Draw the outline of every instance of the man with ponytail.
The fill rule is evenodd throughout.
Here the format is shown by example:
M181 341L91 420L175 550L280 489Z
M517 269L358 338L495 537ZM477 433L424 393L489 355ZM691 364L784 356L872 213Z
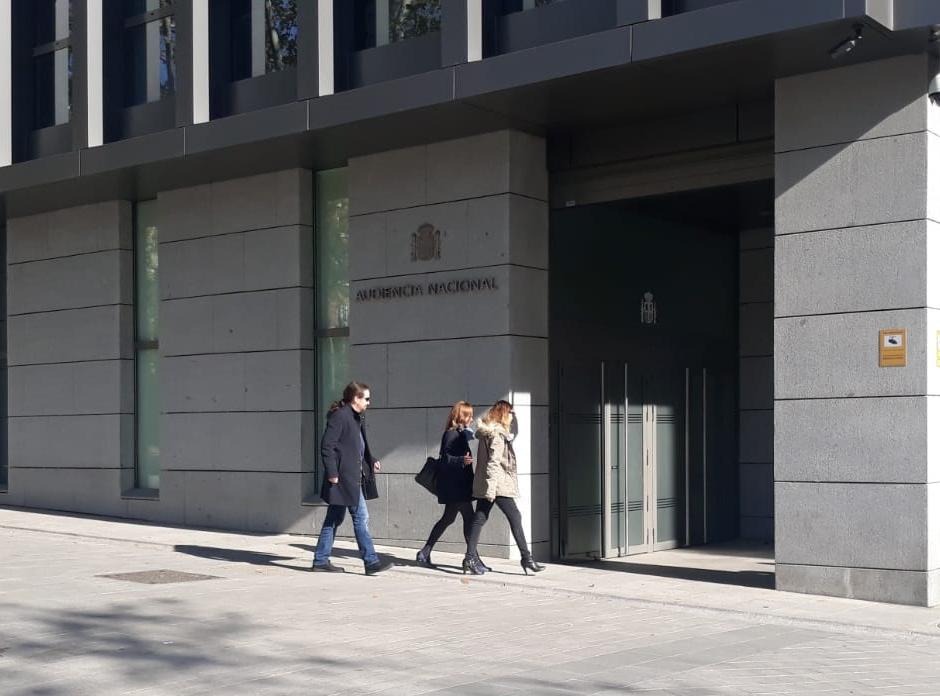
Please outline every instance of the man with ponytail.
M394 564L377 556L368 527L368 513L364 491L382 466L372 455L366 435L364 414L371 401L370 389L365 383L351 382L344 390L342 400L333 404L327 417L327 425L321 444L321 458L325 470L320 496L328 505L315 552L312 570L320 572L344 572L343 568L333 565L330 557L337 530L349 510L358 547L367 575L373 575L389 569Z

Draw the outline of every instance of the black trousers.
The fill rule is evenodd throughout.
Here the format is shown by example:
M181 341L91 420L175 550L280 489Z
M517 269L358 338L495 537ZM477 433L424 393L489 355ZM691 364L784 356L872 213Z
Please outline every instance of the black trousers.
M531 555L525 536L522 524L522 517L513 497L496 497L495 501L491 502L484 499L478 499L472 527L468 541L467 556L477 556L477 546L484 526L494 505L500 509L507 518L514 539L523 559L529 559Z
M455 521L458 514L462 515L463 519L463 531L465 540L469 541L470 534L474 518L474 513L471 501L460 501L462 502L447 503L442 516L432 529L425 546L429 550L434 546L444 533L449 526Z

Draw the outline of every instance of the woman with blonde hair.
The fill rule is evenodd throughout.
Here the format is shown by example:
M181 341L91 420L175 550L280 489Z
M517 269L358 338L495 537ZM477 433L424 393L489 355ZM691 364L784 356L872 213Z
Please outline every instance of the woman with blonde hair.
M528 571L539 572L545 568L533 559L526 540L520 512L514 500L519 494L515 453L512 444L513 436L511 428L515 416L510 403L504 400L498 400L479 421L476 433L478 441L478 461L473 483L473 497L478 500L463 567L465 573L479 574L477 548L482 530L494 505L498 507L508 519L511 531L521 554L521 567L528 576Z
M439 503L445 505L443 515L432 529L425 545L416 555L416 561L419 566L433 567L430 556L433 547L450 525L455 521L458 514L462 515L464 538L468 541L474 515L472 503L473 463L469 442L473 437L473 432L468 426L473 422L473 408L467 401L459 401L451 408L442 438L436 484Z

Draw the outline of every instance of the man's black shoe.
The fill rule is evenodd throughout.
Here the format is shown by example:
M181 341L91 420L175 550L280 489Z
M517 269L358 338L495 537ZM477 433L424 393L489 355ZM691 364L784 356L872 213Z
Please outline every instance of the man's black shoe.
M313 572L330 572L339 573L346 572L344 568L333 565L329 560L324 564L313 564L312 569Z
M380 559L379 561L365 566L365 574L371 576L385 571L393 567L395 565L392 561L385 559Z

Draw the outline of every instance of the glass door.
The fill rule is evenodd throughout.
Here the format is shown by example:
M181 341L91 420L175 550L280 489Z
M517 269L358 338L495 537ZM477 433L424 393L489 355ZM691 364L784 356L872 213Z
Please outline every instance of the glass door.
M613 361L560 366L558 378L559 423L558 444L560 555L564 558L607 558L677 547L688 543L687 491L689 475L687 441L689 370L633 368L622 362Z
M558 452L560 528L560 557L565 558L595 558L603 556L602 473L601 467L604 454L602 423L604 410L602 406L602 364L567 364L560 367L558 377L559 419Z

